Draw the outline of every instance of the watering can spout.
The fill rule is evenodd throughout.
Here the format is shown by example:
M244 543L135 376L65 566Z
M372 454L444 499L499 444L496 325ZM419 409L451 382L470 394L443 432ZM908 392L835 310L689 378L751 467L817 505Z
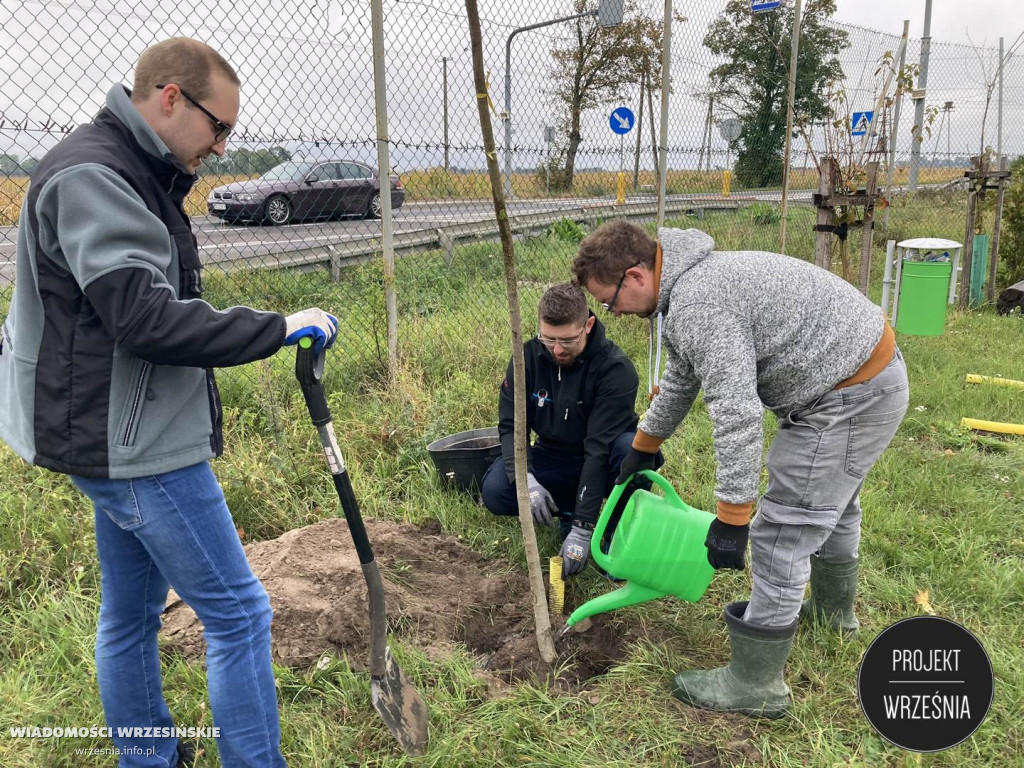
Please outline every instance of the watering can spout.
M628 582L625 586L600 596L583 604L572 613L567 620L566 626L570 627L592 616L625 607L663 597L668 593L632 582Z

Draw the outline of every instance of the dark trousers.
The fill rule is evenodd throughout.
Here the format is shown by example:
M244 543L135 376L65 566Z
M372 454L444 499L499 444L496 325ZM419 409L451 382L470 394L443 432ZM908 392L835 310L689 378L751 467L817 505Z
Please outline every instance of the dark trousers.
M575 506L575 501L583 466L583 456L570 456L536 444L532 449L534 475L553 497L563 520L571 520ZM513 516L518 515L518 509L515 483L508 481L504 459L498 458L489 468L483 478L482 495L484 504L494 515ZM613 441L606 466L608 490L612 488L619 472L619 467L631 448L636 432L630 431L621 434ZM650 482L645 480L643 487L650 487Z

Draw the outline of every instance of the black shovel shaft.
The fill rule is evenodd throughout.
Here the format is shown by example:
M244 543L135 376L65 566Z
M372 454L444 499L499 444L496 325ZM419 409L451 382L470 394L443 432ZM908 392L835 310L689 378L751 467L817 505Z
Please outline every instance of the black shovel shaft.
M365 565L374 561L374 556L343 458L334 435L331 415L321 381L323 370L323 352L317 357L311 349L299 346L296 362L296 372L310 416L317 429L328 466L332 474L334 482L361 564Z
M333 431L331 415L321 381L323 370L323 352L318 356L310 349L299 346L296 362L296 372L310 416L317 429L324 452L361 565L368 588L371 629L370 673L373 678L381 678L385 672L386 632L386 618L383 585L352 485Z

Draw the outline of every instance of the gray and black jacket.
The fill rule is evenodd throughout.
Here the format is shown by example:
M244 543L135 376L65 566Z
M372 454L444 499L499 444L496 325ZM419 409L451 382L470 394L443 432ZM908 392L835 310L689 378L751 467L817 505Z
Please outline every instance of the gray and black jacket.
M636 370L628 356L606 336L603 324L596 317L586 347L569 366L560 366L536 337L524 343L527 408L527 436L531 430L537 435L537 444L574 458L583 457L583 466L576 496L574 519L594 523L599 516L601 503L607 492L608 459L613 441L624 432L635 430L638 418L634 410L638 383ZM513 369L511 360L499 396L499 432L507 477L514 484L514 410ZM528 469L533 472L532 454L528 449Z
M108 92L106 108L50 151L35 170L19 221L15 289L0 348L0 437L26 461L59 472L92 477L135 477L175 470L218 456L222 450L221 407L212 369L245 363L274 354L285 341L285 320L281 315L238 306L220 312L200 299L202 284L197 244L181 205L196 178L187 172L133 106L125 89L118 84Z
M667 438L685 417L702 387L712 423L717 467L715 497L729 504L744 504L756 498L761 465L763 407L781 415L813 401L853 375L870 358L883 335L885 323L881 309L844 280L812 264L781 254L751 251L715 251L713 238L700 230L659 229L662 258L656 311L664 315L663 339L668 361L658 392L638 429L653 438Z

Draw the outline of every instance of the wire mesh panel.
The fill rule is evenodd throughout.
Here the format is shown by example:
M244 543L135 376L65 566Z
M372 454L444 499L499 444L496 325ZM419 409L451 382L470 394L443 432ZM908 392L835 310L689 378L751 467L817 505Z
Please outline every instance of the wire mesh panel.
M381 371L387 364L387 274L382 261L381 192L390 191L395 250L399 348L402 356L425 356L467 337L503 339L507 311L473 80L465 7L456 0L384 0L383 62L386 74L387 136L378 137L374 93L374 59L369 5L341 0L260 0L238 3L90 0L9 0L0 17L0 309L6 314L14 276L19 214L34 167L47 151L99 110L111 85L132 86L135 62L146 47L172 36L191 36L213 45L236 68L242 82L242 109L224 151L207 156L186 203L207 273L207 299L220 306L242 303L285 312L319 304L342 319L340 349L355 371ZM528 332L537 298L548 284L566 279L578 239L604 219L625 215L651 224L657 209L659 148L666 150L666 214L669 225L704 227L723 247L777 250L793 2L767 14L751 14L749 0L677 2L673 17L667 133L661 137L663 4L650 0L627 0L622 24L604 28L595 17L596 0L480 5L489 101L517 248ZM834 0L809 0L804 5L791 156L787 252L811 259L818 162L826 154L847 152L856 163L881 162L891 236L929 235L963 239L965 189L956 185L974 156L998 147L997 49L931 42L927 92L913 94L921 41L908 41L905 68L878 102L887 67L895 69L901 30L872 30L833 22ZM1022 64L1011 57L1004 73L1002 153L1020 153ZM913 162L923 196L904 196ZM377 138L386 138L390 169L381 172ZM871 130L861 138L856 118L871 114Z

